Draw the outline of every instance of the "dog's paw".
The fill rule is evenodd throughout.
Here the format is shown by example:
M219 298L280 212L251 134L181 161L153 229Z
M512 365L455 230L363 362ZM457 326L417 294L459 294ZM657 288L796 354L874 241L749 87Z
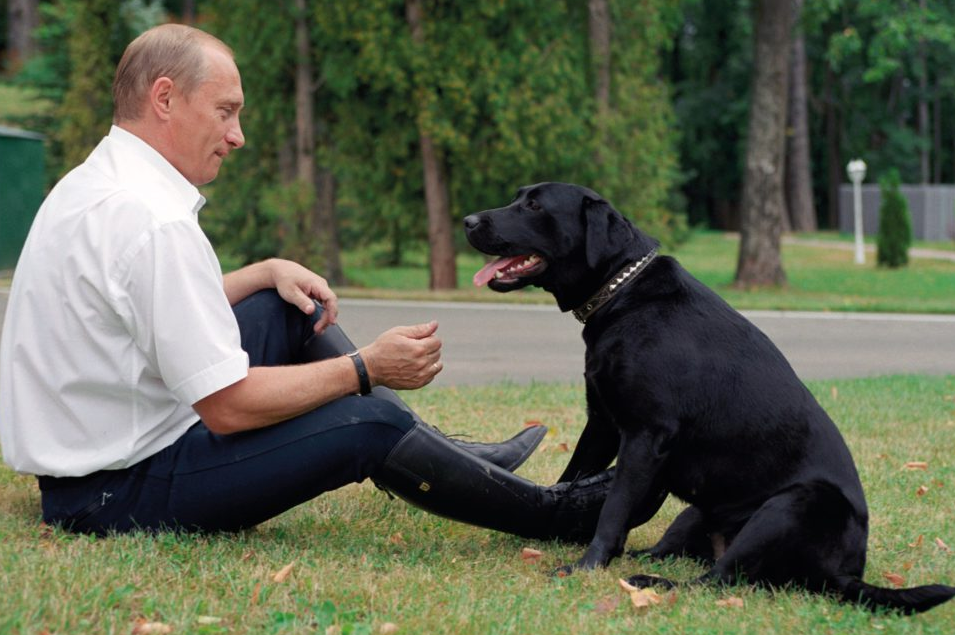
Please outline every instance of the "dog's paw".
M651 575L638 574L628 578L627 582L631 585L638 588L660 588L668 590L673 589L676 585L676 583L665 578Z

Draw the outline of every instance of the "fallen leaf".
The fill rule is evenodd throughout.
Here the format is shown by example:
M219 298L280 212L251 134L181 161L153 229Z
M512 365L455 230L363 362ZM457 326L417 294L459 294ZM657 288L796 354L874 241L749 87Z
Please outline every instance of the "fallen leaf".
M644 611L648 609L652 606L660 604L662 600L660 595L651 589L640 589L630 592L631 603L639 611Z
M895 573L887 572L882 574L884 579L897 588L902 588L905 584L905 579L900 575Z
M628 593L632 604L639 612L643 612L649 609L649 607L660 604L662 600L661 596L650 588L642 589L631 584L627 581L623 579L618 579L618 583L624 591Z
M831 389L831 396L834 400L838 398L838 389L836 386L832 386Z
M256 605L259 599L261 588L261 582L255 584L250 600L250 605Z
M242 556L241 557L241 561L247 561L251 559L255 556L255 552L254 550L251 550L244 552Z
M942 550L947 553L951 551L948 545L939 538L937 536L935 539L935 544Z
M926 485L921 485L916 491L916 495L920 497L928 493L929 489Z
M903 562L902 567L903 571L910 571L913 567L914 566L912 562Z
M918 548L922 546L924 538L924 536L920 534L917 538L913 543L909 543L908 547Z
M398 626L394 623L388 622L384 622L379 629L379 633L382 635L392 635L398 632Z
M535 427L543 425L541 421L537 420L526 420L524 423L524 427L527 428L531 427Z
M402 534L399 532L393 534L389 537L388 542L394 545L399 546L405 546L405 541Z
M287 579L293 568L295 563L293 561L285 566L275 574L273 576L272 580L277 583L283 582Z
M332 625L327 627L325 631L325 635L342 635L342 628L337 625Z
M742 598L735 596L733 596L728 598L715 601L717 606L726 607L741 608L744 606L744 602Z
M565 442L560 442L562 443L558 443L556 447L558 451L565 452L569 451L569 447L567 443Z
M172 626L159 622L148 622L143 618L139 618L134 622L134 626L132 630L132 635L165 635L173 632Z
M543 554L540 550L527 547L524 547L521 552L521 559L526 562L531 563L536 562L540 560Z
M601 614L606 614L614 611L619 605L621 600L619 596L607 596L600 599L595 603L594 612Z
M909 470L927 470L928 466L928 463L923 461L911 461L904 464L904 469Z

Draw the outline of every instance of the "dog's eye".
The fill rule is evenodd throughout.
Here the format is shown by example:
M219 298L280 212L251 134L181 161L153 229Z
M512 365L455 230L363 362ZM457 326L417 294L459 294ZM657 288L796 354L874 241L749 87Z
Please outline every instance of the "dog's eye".
M526 208L532 211L542 211L542 206L534 199L528 199L525 203Z

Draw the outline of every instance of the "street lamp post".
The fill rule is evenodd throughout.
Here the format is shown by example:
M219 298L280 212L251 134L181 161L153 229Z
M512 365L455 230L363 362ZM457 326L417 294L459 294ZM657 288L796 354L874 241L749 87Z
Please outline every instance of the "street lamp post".
M847 166L847 173L853 185L854 222L855 244L855 264L864 264L865 260L863 238L862 200L861 193L861 184L865 177L867 167L864 161L860 159L854 159L849 162Z

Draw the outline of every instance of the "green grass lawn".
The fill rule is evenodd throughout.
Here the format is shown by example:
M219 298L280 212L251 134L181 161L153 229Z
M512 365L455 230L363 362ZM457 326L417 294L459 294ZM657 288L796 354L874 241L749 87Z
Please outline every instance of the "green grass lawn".
M748 587L682 589L641 614L617 585L617 579L636 572L656 573L683 580L702 572L694 562L615 561L608 569L555 580L547 572L582 555L581 547L521 539L448 521L419 511L365 483L327 494L251 531L234 535L86 538L40 526L35 481L0 467L0 633L131 633L138 621L163 623L179 633L381 633L396 625L398 633L513 634L698 633L952 633L955 602L914 617L873 613L798 590L756 590ZM871 518L867 582L889 585L883 574L900 574L908 585L955 581L955 555L937 542L955 548L955 440L955 376L943 377L902 377L814 382L810 387L840 426L854 454L868 496ZM582 385L506 385L476 388L428 388L405 396L424 417L447 431L467 433L480 440L502 439L533 419L549 425L552 433L520 473L541 482L553 482L569 458L564 442L572 449L584 421ZM630 547L644 547L655 541L682 506L671 499L652 522L631 532ZM523 561L520 551L527 546L544 552L539 561ZM904 469L909 461L926 461L926 470ZM719 601L740 597L743 607L722 606ZM286 580L274 581L274 575L291 563Z
M795 244L783 245L783 260L790 284L784 288L743 291L732 287L738 252L738 239L730 235L713 232L700 232L671 253L694 275L713 288L738 309L955 313L955 260L912 258L908 267L893 270L876 267L873 254L868 254L866 265L855 265L852 250ZM458 257L459 290L445 292L429 292L426 262L424 254L411 254L409 266L393 268L376 267L366 252L349 252L344 257L346 275L353 285L339 290L342 296L482 301L505 301L553 303L552 296L537 289L501 294L485 289L473 289L470 278L484 264L484 258L469 248ZM812 234L809 238L826 242L849 244L849 238L835 234ZM916 246L954 251L955 244L926 244Z

